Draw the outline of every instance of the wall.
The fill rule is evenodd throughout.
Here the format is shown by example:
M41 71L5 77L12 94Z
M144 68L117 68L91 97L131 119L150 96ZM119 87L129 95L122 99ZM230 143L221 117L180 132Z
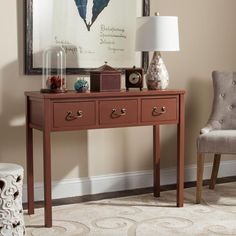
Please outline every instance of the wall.
M187 92L186 97L186 164L195 163L195 140L198 134L200 128L204 125L208 118L212 101L212 89L211 72L214 70L236 70L236 48L235 44L236 36L235 24L236 16L233 9L236 7L236 2L232 0L225 1L217 0L200 0L196 1L190 0L179 0L177 1L165 0L152 1L152 15L155 11L159 11L161 15L175 15L179 16L180 37L180 43L181 51L178 53L169 53L163 54L166 64L171 74L172 80L171 86L175 88L185 88Z
M195 164L196 151L195 146L195 141L199 131L206 121L209 115L212 97L211 73L213 69L236 70L236 32L235 28L236 16L235 12L236 0L200 0L196 1L190 0L151 0L151 10L152 16L156 10L162 15L179 15L180 38L181 52L162 53L171 77L171 88L186 89L186 165ZM115 173L132 172L152 169L152 127L141 127L133 128L109 130L95 130L76 132L57 133L52 135L52 154L53 180L57 181L82 177L104 175ZM24 91L29 90L39 90L41 86L41 78L37 76L24 76L23 71L23 0L2 1L0 11L0 26L1 30L0 49L0 162L14 162L25 166ZM163 168L175 167L176 127L163 127L161 130L162 138L161 142L163 155L161 163ZM42 180L42 134L36 130L34 142L35 146L35 174L37 183ZM73 87L75 76L68 79L69 88Z

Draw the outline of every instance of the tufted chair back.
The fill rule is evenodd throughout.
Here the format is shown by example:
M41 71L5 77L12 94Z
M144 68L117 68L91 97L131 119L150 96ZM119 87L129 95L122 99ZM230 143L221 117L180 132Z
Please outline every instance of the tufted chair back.
M201 131L202 134L210 132L211 130L232 129L236 129L236 72L223 72L215 71L212 73L214 93L214 98L212 107L212 111L209 119L205 127Z

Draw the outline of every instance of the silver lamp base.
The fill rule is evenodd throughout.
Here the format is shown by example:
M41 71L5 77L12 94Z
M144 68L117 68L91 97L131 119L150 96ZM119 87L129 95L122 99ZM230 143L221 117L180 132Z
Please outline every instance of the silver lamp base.
M146 73L146 78L147 88L150 90L166 90L169 84L169 75L165 65L161 56L160 52L155 51L151 62L148 68L147 75Z

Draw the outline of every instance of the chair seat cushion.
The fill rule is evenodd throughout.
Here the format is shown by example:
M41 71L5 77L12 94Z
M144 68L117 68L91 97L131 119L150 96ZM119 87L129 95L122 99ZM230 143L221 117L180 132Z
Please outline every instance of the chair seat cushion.
M213 131L203 134L200 135L197 140L197 148L199 153L217 153L222 154L220 153L227 154L236 154L236 130L213 130Z

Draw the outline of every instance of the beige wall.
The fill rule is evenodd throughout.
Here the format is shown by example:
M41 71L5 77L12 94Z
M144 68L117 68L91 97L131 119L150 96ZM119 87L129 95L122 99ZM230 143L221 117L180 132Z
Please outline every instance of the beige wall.
M199 130L204 124L208 116L212 97L211 80L211 71L215 69L236 70L236 32L235 28L236 22L236 0L174 0L151 0L151 11L153 15L156 10L162 15L179 15L180 38L181 52L162 53L171 77L171 88L177 88L186 89L186 164L195 164L195 140ZM134 128L107 130L95 130L76 132L56 133L52 135L52 145L53 179L56 180L93 175L104 175L111 173L143 170L152 169L152 131L151 127ZM0 14L0 103L0 162L13 162L25 165L24 91L26 90L39 90L41 85L41 77L23 76L23 13L22 0L10 0L1 3ZM176 127L162 127L162 168L175 166ZM36 180L40 181L42 172L42 134L36 130L35 135L35 158ZM72 88L75 78L68 78L69 88Z

